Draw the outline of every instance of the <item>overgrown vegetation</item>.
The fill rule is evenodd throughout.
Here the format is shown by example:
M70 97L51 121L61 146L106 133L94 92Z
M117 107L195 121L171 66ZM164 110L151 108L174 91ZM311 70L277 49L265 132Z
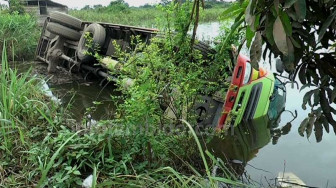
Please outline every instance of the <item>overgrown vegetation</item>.
M0 17L1 15L0 24L0 45L3 45L5 39L8 43L7 47L8 57L10 61L16 60L14 61L30 60L34 58L35 51L40 33L40 29L37 24L36 18L29 14L20 14L17 12L10 13L5 10L0 11Z
M193 124L197 124L197 119L194 107L196 104L201 102L200 95L212 96L215 92L223 92L227 87L226 79L229 73L229 65L232 64L229 53L232 48L219 46L224 49L222 54L208 54L209 57L204 56L197 50L193 46L199 42L195 40L195 35L189 35L188 31L192 29L197 29L197 24L200 14L192 7L195 7L195 2L187 1L181 5L173 3L161 8L167 14L161 18L160 23L166 23L162 28L166 28L160 36L152 40L150 45L142 43L136 38L133 41L134 50L130 53L126 53L119 49L118 54L122 69L112 71L111 74L116 74L120 79L120 89L124 94L125 103L121 105L119 117L122 117L122 122L135 126L148 124L156 127L153 128L160 129L167 125L177 125L181 124L180 119L184 119ZM124 87L124 81L130 78L134 80L133 85L126 91ZM239 43L240 35L236 32L230 41L236 45ZM97 59L103 58L96 54Z
M164 37L156 39L148 46L134 40L135 50L130 53L120 52L120 61L124 63L124 69L118 73L121 78L134 78L134 85L127 91L123 90L125 102L119 106L118 114L115 120L100 122L91 128L80 125L73 125L66 114L70 113L67 109L52 101L44 95L38 78L30 77L30 73L20 74L8 67L6 48L5 43L3 48L0 81L0 95L1 99L0 126L1 130L0 139L0 186L31 187L41 187L49 185L67 187L80 186L85 178L92 174L92 187L101 186L198 187L218 187L218 183L243 186L235 176L229 172L222 161L217 159L208 152L204 152L196 135L189 124L179 119L185 119L195 125L196 120L191 107L198 99L199 94L211 94L225 87L226 69L225 61L231 58L223 58L224 54L214 57L204 57L190 45L198 42L186 34L196 21L199 15L192 16L192 11L193 2L188 1L181 5L173 3L162 8L166 12L161 16L165 21ZM175 118L169 120L165 118L163 107L170 106L174 112ZM211 174L211 170L215 165L223 173ZM238 43L239 37L233 37L232 42ZM172 125L171 132L167 132L168 125ZM17 49L10 52L17 55ZM179 31L175 35L172 31Z
M93 175L93 185L108 186L138 186L183 187L187 186L198 187L216 187L219 182L243 186L234 176L226 175L227 179L210 174L210 170L213 165L217 165L223 172L230 174L222 162L218 161L209 153L206 154L211 160L205 160L202 148L195 134L168 135L162 130L156 129L155 133L131 125L124 122L112 121L102 122L90 129L83 127L78 131L73 130L74 125L68 123L66 114L63 108L46 97L41 89L39 79L30 77L29 71L19 76L16 71L9 68L6 58L6 50L3 50L2 60L1 89L1 97L0 105L3 110L0 114L0 126L1 130L0 139L1 143L0 152L0 186L31 187L42 187L49 185L71 187L77 185L82 185L82 181L91 174ZM195 170L194 164L205 165L205 172ZM202 159L198 157L201 153Z
M132 25L144 27L158 27L161 25L157 25L157 18L164 16L165 13L156 7L157 5L153 6L149 5L137 8L133 7L129 7L128 4L123 1L114 1L110 3L110 5L105 7L100 5L92 6L94 7L86 6L80 10L71 10L70 14L78 18L86 21L103 22L128 25ZM223 10L223 8L227 7L230 3L222 2L207 2L204 11L202 8L202 15L200 18L200 22L206 22L217 21L219 16ZM165 2L160 6L168 6L171 2ZM165 21L164 19L160 21Z

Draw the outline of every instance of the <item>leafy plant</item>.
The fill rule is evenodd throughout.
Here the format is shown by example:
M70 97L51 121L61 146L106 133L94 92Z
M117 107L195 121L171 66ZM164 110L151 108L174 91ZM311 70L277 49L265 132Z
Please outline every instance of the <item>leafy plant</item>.
M305 107L307 102L312 109L312 113L317 116L315 125L320 127L320 121L326 119L333 126L336 134L336 122L333 117L336 113L334 108L330 104L335 103L336 69L335 49L336 33L335 27L336 23L336 19L335 1L293 0L278 1L280 0L262 1L251 0L249 1L241 1L224 12L223 16L237 15L235 23L239 25L243 24L245 28L248 47L252 44L251 51L252 65L256 68L261 57L265 58L268 53L270 61L273 54L276 57L280 56L284 63L285 69L290 75L290 79L294 80L297 75L304 86L302 87L314 86L315 89L307 93L304 98L303 105ZM309 102L314 95L314 103ZM265 50L261 50L263 45L265 45Z
M192 107L200 94L211 94L226 86L224 81L226 76L225 71L226 66L223 62L219 64L211 57L203 57L200 52L191 46L192 37L187 34L186 22L190 19L193 2L189 1L181 5L173 3L166 7L160 7L167 11L163 17L166 21L165 37L156 37L149 45L140 42L138 38L134 38L131 45L133 49L130 53L119 51L119 62L123 65L121 70L112 72L123 78L134 78L134 84L126 91L122 86L122 81L118 85L125 95L125 102L121 105L115 120L102 121L90 129L83 128L80 132L75 133L66 118L68 113L64 109L47 98L41 90L38 79L27 74L19 74L8 66L5 46L3 51L2 72L0 76L0 105L4 112L0 112L1 138L0 153L0 187L8 185L30 187L47 185L65 187L81 186L82 180L91 175L93 179L93 186L133 186L186 187L190 186L199 187L215 187L219 182L231 185L245 186L230 177L216 177L209 175L209 171L213 165L218 165L225 169L209 152L204 153L199 140L195 137L195 133L188 133L188 128L182 125L179 119L184 118L194 123L196 121ZM168 106L174 110L175 118L171 119L165 118L165 110ZM172 128L170 134L166 133L168 128ZM205 168L199 168L200 164L205 164Z

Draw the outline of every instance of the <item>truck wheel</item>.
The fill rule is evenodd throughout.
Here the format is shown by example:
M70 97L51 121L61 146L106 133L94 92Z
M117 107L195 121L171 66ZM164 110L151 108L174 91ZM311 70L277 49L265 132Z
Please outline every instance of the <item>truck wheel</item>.
M208 59L209 57L209 55L213 55L217 52L215 50L210 47L210 46L205 43L201 41L197 42L199 43L194 44L193 49L198 50L199 50L201 54L202 54L204 58Z
M83 62L85 62L93 60L93 57L86 53L94 53L94 50L97 50L96 47L100 48L104 45L106 37L106 31L104 27L99 24L95 23L91 24L84 30L84 31L82 35L78 44L78 48L77 53L79 59ZM88 44L91 45L93 46L88 46L86 38L88 32L89 34L89 35L92 39L92 44Z
M74 30L69 28L56 23L49 22L46 28L48 31L52 33L60 36L70 40L78 41L80 39L81 35L78 31Z
M62 25L69 27L76 30L82 30L82 22L81 20L67 14L59 12L54 12L50 13L50 21L61 24Z

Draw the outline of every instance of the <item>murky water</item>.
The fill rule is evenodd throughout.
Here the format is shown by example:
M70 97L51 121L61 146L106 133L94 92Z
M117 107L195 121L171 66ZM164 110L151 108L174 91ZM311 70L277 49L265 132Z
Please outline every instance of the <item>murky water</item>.
M18 73L22 73L30 69L33 75L37 75L41 78L44 78L43 82L44 82L42 89L45 90L47 96L51 97L53 100L58 101L65 107L71 109L71 117L79 122L83 120L83 119L95 121L100 120L108 120L113 118L115 114L116 105L111 96L120 96L121 94L115 90L115 86L111 83L104 82L99 79L95 79L84 80L82 76L74 75L71 74L67 71L62 69L56 74L47 74L47 65L43 63L32 62L30 63L15 62L10 64L17 69Z
M309 139L302 137L298 134L298 128L300 124L308 115L309 111L301 108L303 97L307 90L300 92L296 89L292 89L288 84L287 89L287 96L286 109L291 111L298 110L298 117L292 123L293 126L289 134L281 137L276 145L268 144L259 150L255 157L247 164L249 164L246 168L247 172L251 175L254 180L258 180L266 178L271 179L278 176L278 172L293 172L309 186L326 187L336 187L336 151L335 149L336 137L330 125L330 134L324 131L322 141L317 143L313 132ZM284 113L281 117L281 125L284 125L293 118L288 113ZM268 171L270 172L268 173L252 168L254 167Z
M247 163L245 169L254 181L262 184L267 187L269 183L274 185L274 179L280 173L287 172L291 172L295 174L309 186L324 187L336 187L336 151L335 149L336 137L330 125L330 133L323 131L323 138L321 142L317 143L313 132L309 139L302 137L298 134L298 128L303 120L308 116L309 110L303 110L301 107L304 94L310 89L306 89L300 92L297 88L291 88L291 84L287 85L286 109L293 112L297 109L298 117L292 123L291 131L286 135L280 137L276 145L272 145L271 136L266 134L270 131L266 126L260 124L263 134L252 133L256 140L260 142L257 145L250 140L250 143L239 144L238 155L239 157L239 151L248 150L245 159ZM216 37L219 33L219 23L207 23L209 24L200 25L198 38L210 39ZM280 128L288 122L292 120L292 115L288 112L281 114ZM218 144L223 144L225 147L219 147L224 151L216 151L225 153L225 150L232 151L233 144L227 144L225 140L224 143L218 142ZM247 55L248 50L244 49L241 53ZM245 138L238 134L236 137ZM248 149L243 147L249 147Z
M117 96L121 94L115 91L115 87L111 85L101 86L95 82L87 83L74 82L69 84L55 85L50 86L53 93L60 98L64 106L70 105L71 111L74 114L72 115L77 121L81 121L82 119L99 120L108 120L113 118L115 113L116 108L111 96Z

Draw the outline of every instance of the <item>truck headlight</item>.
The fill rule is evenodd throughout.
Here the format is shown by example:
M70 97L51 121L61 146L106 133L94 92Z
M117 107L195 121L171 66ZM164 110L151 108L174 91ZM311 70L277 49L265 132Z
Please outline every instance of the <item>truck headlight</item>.
M252 68L250 63L246 63L246 67L244 77L243 83L244 85L248 83L250 79L252 71Z

